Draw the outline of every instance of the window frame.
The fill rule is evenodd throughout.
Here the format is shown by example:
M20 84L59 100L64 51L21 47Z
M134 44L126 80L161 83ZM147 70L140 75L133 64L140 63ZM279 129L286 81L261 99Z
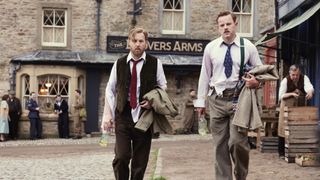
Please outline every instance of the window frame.
M70 93L70 81L71 81L70 77L62 74L45 74L37 76L37 89L36 91L38 95L38 104L40 108L40 111L52 111L53 109L53 105L55 102L56 95L60 94L62 98L68 102L70 98L71 94ZM64 84L61 84L63 79L67 80L67 89ZM66 94L62 94L62 92L64 88L66 92ZM50 83L50 86L46 86L46 83ZM54 89L56 90L54 92L53 88ZM44 90L43 92L41 91Z
M186 0L182 0L183 2L183 6L182 10L176 10L172 9L173 10L164 9L164 1L166 0L162 0L161 3L161 23L162 27L161 28L161 32L162 34L183 35L186 33L186 5L187 1ZM174 30L164 29L163 26L164 23L163 22L164 13L165 11L174 13L175 12L180 12L182 11L183 13L182 30ZM177 0L173 0L175 1Z
M27 106L27 102L28 102L31 91L30 88L30 75L28 74L25 74L21 75L21 92L22 100L21 104L24 110L28 110Z
M233 1L235 0L231 0L230 3L231 3L230 7L231 5L231 10L236 16L237 14L237 19L238 25L237 34L242 37L253 37L253 18L254 12L255 0L251 0L251 13L248 13L242 12L243 8L242 10L242 5L244 0L240 0L240 8L241 6L240 12L237 12L233 11ZM250 32L248 33L240 32L242 24L241 21L241 17L244 16L249 16L250 14Z
M72 36L71 29L71 20L72 12L71 5L65 4L58 4L46 3L42 3L39 8L38 29L40 35L39 36L39 46L43 49L56 49L71 50L71 38L72 40L71 34ZM45 9L64 10L65 10L65 26L64 39L64 43L57 43L51 42L47 43L43 42L43 40L44 32L43 34L44 28L43 20L44 16L44 11Z

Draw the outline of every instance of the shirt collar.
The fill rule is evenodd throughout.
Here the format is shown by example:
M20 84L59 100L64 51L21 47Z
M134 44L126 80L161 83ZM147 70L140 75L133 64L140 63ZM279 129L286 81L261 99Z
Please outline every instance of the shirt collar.
M128 64L130 60L134 58L133 57L132 52L130 52L127 57L127 62ZM139 59L143 59L145 63L146 59L146 54L145 51Z
M240 38L237 34L233 42L233 43L239 47L240 47ZM224 42L222 37L221 36L218 40L218 43L221 47L223 45L223 41Z

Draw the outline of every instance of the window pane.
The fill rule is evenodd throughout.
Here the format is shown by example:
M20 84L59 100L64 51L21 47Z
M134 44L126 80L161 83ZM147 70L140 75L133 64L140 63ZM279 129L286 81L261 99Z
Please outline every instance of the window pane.
M164 9L173 9L173 1L175 0L164 0L163 3L164 1L164 6L163 4Z
M176 0L175 2L175 6L174 7L176 8L173 8L179 10L183 9L183 0Z
M69 82L68 84L69 80L67 78L61 77L60 79L60 83L59 83L61 88L60 89L60 94L63 95L68 95L68 91L69 85L68 87Z
M62 10L57 10L55 16L55 25L58 26L64 26L65 24L65 12Z
M240 12L241 7L240 9L241 6L240 3L241 5L241 0L233 0L232 3L232 11L235 12Z
M172 13L170 12L164 12L163 15L163 29L170 30L172 29Z
M53 40L53 28L49 27L44 27L43 30L43 42L52 42Z
M43 24L46 25L53 25L53 10L44 10Z
M244 33L250 33L250 29L251 25L250 24L251 20L251 16L249 15L242 15L241 18L241 32Z
M30 76L28 75L24 75L22 78L22 82L21 80L22 86L21 85L22 89L22 100L21 104L23 109L27 110L28 109L26 103L27 105L28 98L29 100L30 88Z
M64 42L64 28L55 28L55 41L53 42L62 43Z
M173 30L178 30L178 31L183 29L183 13L179 12L175 12L174 15L174 25Z
M30 76L28 75L24 75L23 78L23 82L22 80L23 86L22 87L24 88L22 92L23 92L23 95L29 95L30 93L30 89L29 91L30 87Z
M58 93L58 76L56 76L52 75L49 79L50 79L51 87L49 89L49 94L52 95L57 95Z
M251 13L251 4L252 6L251 0L243 0L242 8L242 12L245 13Z

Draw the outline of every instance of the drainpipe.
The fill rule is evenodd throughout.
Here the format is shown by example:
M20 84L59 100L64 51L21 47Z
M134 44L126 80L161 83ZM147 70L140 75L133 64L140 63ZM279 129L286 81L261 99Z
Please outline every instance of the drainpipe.
M276 61L278 72L280 72L280 61L282 57L281 56L281 49L279 40L280 40L279 36L276 36L276 50L277 48L276 52L277 62ZM279 7L278 7L279 5L278 0L274 0L275 6L275 29L276 31L279 27ZM280 80L278 80L277 83L276 87L277 91L278 92L280 84ZM276 94L276 101L277 103L279 99L278 94L277 92ZM279 50L280 48L280 51Z
M21 67L20 63L18 64L12 63L10 67L10 90L15 91L16 91L16 73Z
M96 27L96 52L99 52L100 50L100 9L102 1L103 0L96 0L97 4L97 12Z

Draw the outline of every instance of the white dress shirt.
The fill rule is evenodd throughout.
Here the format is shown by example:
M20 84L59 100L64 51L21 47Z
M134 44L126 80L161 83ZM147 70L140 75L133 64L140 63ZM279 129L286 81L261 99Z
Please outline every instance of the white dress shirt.
M238 34L233 41L234 45L232 45L230 51L233 63L231 76L227 79L224 72L224 61L226 52L228 48L227 46L223 44L223 39L220 37L210 42L205 48L203 58L201 70L199 79L198 92L198 98L195 103L195 107L205 107L205 100L207 96L212 94L212 90L208 91L210 87L214 87L217 94L221 95L224 90L228 88L234 88L239 80L239 75L241 59L240 48L240 39ZM244 38L245 55L244 64L248 63L254 67L258 65L262 65L258 52L255 46L248 40Z
M111 110L111 114L107 112L106 113L105 111L103 116L112 116L107 118L103 117L103 120L112 118L114 121L114 116L116 105L116 98L115 100L116 94L117 74L116 69L117 71L117 61L116 61L113 66L110 75L105 94L106 99L105 100L105 106L110 106L104 109L104 111L109 110L110 113ZM166 89L166 85L167 83L162 64L160 60L158 58L157 63L157 85L161 87L162 89ZM144 52L142 56L137 59L143 59L143 61L138 62L136 66L137 74L137 96L135 97L139 97L140 93L140 73L144 63L145 63L146 59L146 53ZM139 104L139 98L137 98L137 106L136 108L131 110L132 117L134 122L137 122L140 112L141 108ZM127 57L127 63L130 63L130 71L132 71L133 62L129 61L134 58L133 57L131 52L130 52ZM128 95L128 101L130 96L130 95L130 91Z
M287 78L284 78L281 82L279 90L279 102L282 99L287 90ZM313 85L311 83L309 78L305 75L304 76L304 88L305 92L314 91Z

